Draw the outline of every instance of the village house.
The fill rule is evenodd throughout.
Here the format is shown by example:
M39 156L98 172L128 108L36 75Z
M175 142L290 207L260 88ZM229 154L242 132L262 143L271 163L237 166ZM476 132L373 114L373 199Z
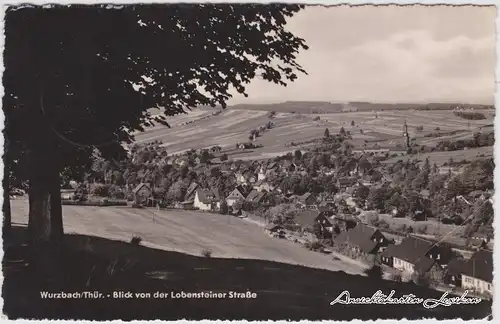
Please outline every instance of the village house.
M330 194L325 195L321 200L321 205L324 206L329 206L329 205L333 207L335 206L335 197L334 195L329 193Z
M335 213L335 210L333 208L326 206L319 205L318 207L317 205L317 209L320 213L324 213L327 217L333 217Z
M476 291L483 294L485 293L492 294L493 270L493 256L491 251L482 250L474 253L470 259L466 263L462 272L462 288Z
M277 163L272 161L268 163L266 167L266 173L267 173L273 170L276 171L279 167Z
M316 196L310 193L306 193L302 195L297 197L297 202L303 207L307 207L314 206L316 203Z
M266 227L266 231L273 236L284 237L286 234L285 228L280 225L274 224L270 224Z
M276 188L268 182L263 180L259 180L253 185L253 189L254 189L260 192L264 191L269 192L271 192Z
M489 244L490 239L489 235L485 233L475 233L468 241L467 239L466 245L476 250L479 250L487 248L488 242Z
M248 143L249 142L245 143L239 143L236 145L238 149L242 150L249 149L250 149L254 147L253 143Z
M297 170L297 165L290 160L283 160L282 163L282 169L285 173L289 173L294 172Z
M201 189L202 190L196 190L196 192L193 204L194 208L204 211L211 211L216 210L220 208L220 202L219 195L215 192L209 190L205 190Z
M257 181L262 181L266 179L267 178L266 171L264 167L265 166L261 166L259 169Z
M417 274L431 274L431 279L441 279L442 274L438 273L441 268L448 264L452 257L452 251L449 245L442 243L439 244L413 236L407 236L399 245L390 245L383 252L381 256L382 263L406 273L410 275ZM434 274L438 277L433 278ZM437 272L431 270L437 270Z
M144 183L139 183L141 184L137 185L133 191L134 198L134 202L137 204L145 204L153 196L152 194L152 190L148 184Z
M350 249L352 252L367 255L372 254L372 255L376 254L381 247L387 246L389 242L381 232L377 228L358 223L354 228L340 233L334 240L334 246L346 248Z
M237 201L241 201L245 200L244 192L243 188L239 187L236 187L228 196L226 199L226 202L228 207L232 207Z
M339 189L344 190L357 184L357 180L358 181L356 177L342 177L337 179L337 185Z
M331 233L333 232L333 225L331 220L327 217L325 213L320 212L316 210L304 210L300 212L295 216L295 221L297 225L301 227L303 231L307 231L312 232L316 223L320 226L320 231L324 237L331 237Z
M340 234L341 232L345 232L357 226L358 222L354 217L347 215L343 215L337 214L332 218L332 222L334 226L334 233L333 231L334 236Z
M462 273L465 267L465 265L467 261L463 259L455 258L449 262L447 266L443 277L443 281L445 284L449 284L457 287L461 287L462 285Z
M244 172L239 172L234 175L236 175L236 179L238 184L252 184L256 182L257 180L253 172L248 170Z
M199 186L196 182L192 182L186 191L186 193L184 197L184 201L187 202L194 202L195 194L196 190Z
M187 165L188 161L187 162L187 158L176 158L173 162L173 164L177 166L178 167L182 167L186 165Z
M76 189L61 189L61 199L66 200L71 200L75 194Z
M421 209L417 209L412 212L411 211L411 216L412 220L417 221L426 221L428 216L428 215L427 211L423 208L419 208Z
M265 206L269 204L269 200L266 192L260 192L256 190L252 190L246 198L246 201L261 206Z

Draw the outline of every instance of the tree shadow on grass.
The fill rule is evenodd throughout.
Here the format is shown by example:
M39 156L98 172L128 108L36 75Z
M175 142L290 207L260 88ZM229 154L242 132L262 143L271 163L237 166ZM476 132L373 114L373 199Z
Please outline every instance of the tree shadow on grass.
M129 243L82 235L65 235L65 245L57 251L30 247L22 244L26 233L25 228L14 227L5 249L3 268L5 281L3 286L4 312L9 318L111 320L115 319L132 320L222 319L273 320L285 319L334 320L406 318L410 319L431 318L445 319L458 318L468 319L485 317L491 313L491 303L483 302L478 305L460 305L427 310L421 305L330 305L330 301L334 300L342 291L348 290L352 297L369 297L379 289L387 294L394 288L397 297L410 293L423 298L438 298L443 294L412 284L396 283L359 276L274 262L257 260L212 258L192 255L153 249ZM172 299L169 295L173 292L193 293L202 291L221 292L252 292L257 294L256 299ZM72 298L44 299L40 297L43 291L56 293L89 292L101 292L100 298ZM150 292L153 298L112 298L118 292ZM165 293L169 298L154 298L154 292Z

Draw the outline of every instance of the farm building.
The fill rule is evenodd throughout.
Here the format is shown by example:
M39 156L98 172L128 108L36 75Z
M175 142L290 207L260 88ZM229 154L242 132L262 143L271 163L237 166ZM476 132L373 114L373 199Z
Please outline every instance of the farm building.
M147 201L153 197L152 192L152 191L149 185L145 183L140 183L142 184L137 185L135 189L133 190L134 200L135 204L143 204L147 203Z
M217 193L213 192L209 190L196 190L196 192L193 205L194 208L204 211L209 211L218 209L220 206L220 200Z

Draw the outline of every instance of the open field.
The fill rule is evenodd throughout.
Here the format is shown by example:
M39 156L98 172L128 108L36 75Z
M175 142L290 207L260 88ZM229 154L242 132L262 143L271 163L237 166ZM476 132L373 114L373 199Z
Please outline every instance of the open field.
M214 258L256 259L280 262L330 270L339 270L354 274L361 274L363 269L318 253L312 252L294 243L268 236L261 227L232 216L228 216L190 211L158 211L154 209L133 209L129 207L99 207L63 206L63 216L65 232L96 236L104 238L129 242L133 236L141 237L144 246L165 250L200 256L203 250L210 250ZM28 202L24 200L12 200L12 219L14 223L27 224Z
M443 139L453 139L468 138L481 127L492 123L493 111L487 110L481 111L489 118L485 120L468 120L455 116L451 110L433 110L429 111L407 110L375 111L366 111L317 114L300 113L280 113L272 120L275 126L258 137L254 144L262 144L263 148L256 149L249 153L238 154L238 158L269 158L295 150L300 147L288 145L292 142L299 142L322 137L326 127L333 133L338 133L341 127L351 132L353 138L350 142L358 148L371 147L376 143L383 147L394 147L405 144L402 135L404 122L407 122L410 136L416 139L417 143L432 147ZM265 125L269 120L266 110L246 110L230 108L215 116L211 114L217 110L203 109L195 110L186 115L177 116L167 119L172 127L154 127L136 135L136 142L144 143L159 139L170 154L180 153L190 149L196 149L219 145L227 149L233 149L237 143L248 142L249 131ZM436 132L437 127L443 132L459 131L455 135L436 138L424 137L425 134ZM417 126L423 126L423 131L417 132Z

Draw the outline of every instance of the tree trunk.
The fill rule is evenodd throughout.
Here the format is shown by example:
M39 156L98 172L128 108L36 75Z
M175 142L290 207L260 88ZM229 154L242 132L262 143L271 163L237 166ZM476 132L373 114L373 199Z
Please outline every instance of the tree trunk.
M4 167L3 190L3 208L2 208L4 216L3 229L3 234L5 239L5 235L9 233L11 228L11 215L10 196L9 191L10 193L9 178L9 171L6 162L4 158Z
M47 152L38 151L36 152L31 152L32 170L30 177L29 194L29 222L28 226L29 236L32 243L48 243L57 244L62 241L63 233L62 210L60 188L60 174L55 162L50 159L51 154Z

